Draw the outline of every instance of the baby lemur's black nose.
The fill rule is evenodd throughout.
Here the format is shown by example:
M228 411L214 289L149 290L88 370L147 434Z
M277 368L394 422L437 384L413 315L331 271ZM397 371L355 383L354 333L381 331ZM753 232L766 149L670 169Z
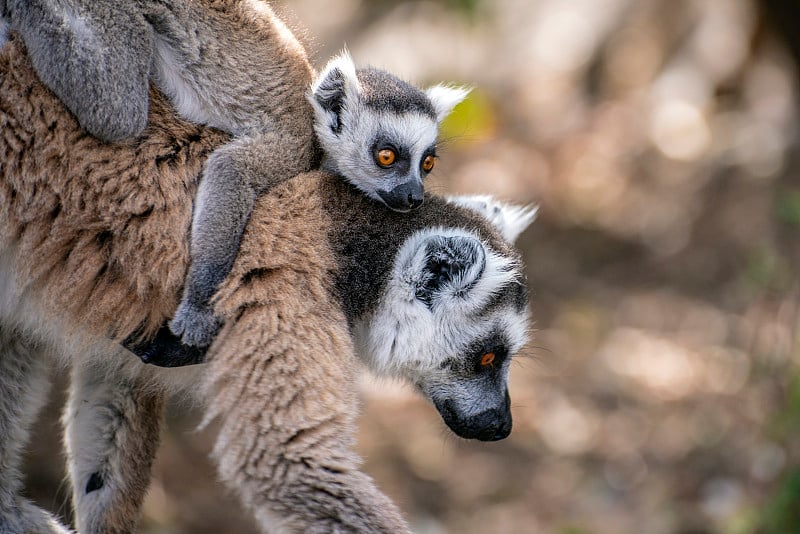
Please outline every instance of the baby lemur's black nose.
M411 209L415 209L420 206L422 205L424 199L422 195L418 196L414 196L413 194L409 193L407 199Z
M423 204L424 198L424 191L421 183L415 181L403 183L399 185L390 191L379 191L378 193L382 199L390 209L400 212L406 212L417 208Z

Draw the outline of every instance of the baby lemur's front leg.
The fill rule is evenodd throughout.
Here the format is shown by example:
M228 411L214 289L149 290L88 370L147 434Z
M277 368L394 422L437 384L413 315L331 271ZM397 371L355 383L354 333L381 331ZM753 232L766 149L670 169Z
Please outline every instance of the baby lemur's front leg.
M191 241L191 262L182 300L170 325L171 330L186 344L200 347L209 345L221 325L212 308L210 302L222 281L230 271L238 251L242 233L251 213L256 197L280 182L310 169L314 161L314 141L309 135L294 136L270 132L236 140L218 149L209 157L195 202ZM158 365L163 364L157 358L149 362ZM171 362L171 366L194 362Z

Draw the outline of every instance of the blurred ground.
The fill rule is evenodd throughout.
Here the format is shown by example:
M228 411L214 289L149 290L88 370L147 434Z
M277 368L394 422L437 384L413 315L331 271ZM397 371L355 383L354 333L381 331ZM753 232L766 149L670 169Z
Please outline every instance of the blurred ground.
M360 444L368 472L397 501L419 533L703 533L800 532L800 245L800 151L797 146L798 76L790 51L800 35L800 13L795 1L699 0L458 0L427 2L286 0L281 9L295 26L304 26L318 66L346 43L358 63L380 66L423 84L448 80L476 87L445 127L447 142L429 188L440 192L491 193L511 201L540 203L540 219L521 238L532 289L533 340L512 370L513 434L504 442L485 444L462 441L449 434L434 409L400 386L365 379ZM213 533L256 532L246 515L220 488L206 459L211 433L191 433L197 414L174 405L146 508L144 532ZM60 458L50 456L59 438L48 422L36 440L30 463L29 492L50 508L68 513L66 485L54 496L61 479Z

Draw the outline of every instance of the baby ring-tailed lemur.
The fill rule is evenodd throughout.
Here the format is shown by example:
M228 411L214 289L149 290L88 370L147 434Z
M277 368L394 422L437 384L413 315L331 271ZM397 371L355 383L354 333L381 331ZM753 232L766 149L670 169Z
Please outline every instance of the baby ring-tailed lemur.
M423 201L423 178L433 169L439 123L466 95L468 90L440 85L422 91L383 71L371 68L356 70L347 53L333 59L316 80L305 49L266 3L259 0L140 0L133 2L110 0L2 0L0 7L10 28L21 34L39 78L61 99L88 132L105 141L123 142L140 134L146 124L149 80L168 96L180 115L191 121L215 127L233 135L235 140L215 151L208 159L194 208L191 244L192 262L187 275L183 298L169 326L187 345L207 346L220 326L208 303L233 265L244 228L257 196L281 181L310 169L319 162L318 146L323 152L322 166L337 173L372 198L401 213L418 207Z

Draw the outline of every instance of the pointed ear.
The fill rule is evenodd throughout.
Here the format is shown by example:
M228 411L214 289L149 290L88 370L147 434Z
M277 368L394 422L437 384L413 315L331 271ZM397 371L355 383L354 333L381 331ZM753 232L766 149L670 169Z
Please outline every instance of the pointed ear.
M467 291L482 274L486 264L486 255L483 244L475 238L466 236L458 236L448 237L436 235L428 238L423 248L425 256L422 271L419 278L420 282L415 293L417 298L429 304L434 297L446 291L457 294Z
M457 104L463 101L470 92L472 88L462 87L457 87L440 84L426 89L425 93L433 105L436 112L438 123L445 119Z
M506 240L513 243L522 232L535 220L539 207L534 205L520 206L502 203L487 195L465 195L447 197L448 202L452 203L479 213L497 228Z
M348 52L345 49L342 53L330 60L311 87L309 99L315 111L317 124L328 127L337 134L341 129L341 114L343 109L347 107L348 100L358 99L361 92L356 73L355 66Z

